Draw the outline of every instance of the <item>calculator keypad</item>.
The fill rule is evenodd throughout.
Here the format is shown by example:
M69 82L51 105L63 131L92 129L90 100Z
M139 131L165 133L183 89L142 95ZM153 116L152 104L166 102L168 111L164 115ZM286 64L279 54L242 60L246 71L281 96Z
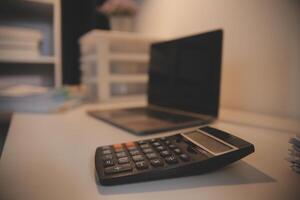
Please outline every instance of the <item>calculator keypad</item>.
M166 137L147 139L136 141L109 145L97 148L95 156L95 164L97 179L101 185L114 185L130 183L142 181L162 179L189 175L200 174L230 164L226 159L233 162L254 152L254 146L251 144L228 133L209 127L205 127L195 131L171 135ZM224 154L217 155L207 150L211 147L208 141L199 139L195 141L192 137L196 137L194 132L198 132L203 135L205 133L212 138L218 138L222 141L224 141L224 145L228 144L232 150L224 152ZM199 140L202 145L198 144ZM204 145L207 149L203 147Z
M130 150L129 152L131 156L133 156L141 154L142 153L138 150Z
M151 159L158 158L157 154L155 153L150 153L146 154L147 158L151 160Z
M181 160L185 161L189 161L190 159L190 157L186 154L181 154L178 156L182 159Z
M123 144L117 144L110 146L101 147L102 157L102 161L105 174L110 175L131 171L132 173L164 167L173 166L177 164L184 163L191 161L191 157L190 157L188 152L183 150L180 146L176 144L176 140L167 138L169 137L162 137L149 140L142 140L134 142L130 142Z
M107 155L103 155L102 158L104 161L107 160L112 160L113 159L113 155L111 154L105 154Z
M140 162L136 162L135 164L138 170L139 169L147 169L149 167L147 162L145 161L138 161Z
M152 153L153 153L153 150L150 148L146 148L142 150L145 154Z
M129 163L130 159L129 161L129 157L122 157L124 158L119 158L118 161L119 164Z
M105 167L112 166L114 165L114 161L112 160L106 160L105 159L104 164Z
M124 151L122 152L116 153L116 156L119 158L126 157L127 155L128 154Z
M165 151L161 151L160 154L163 158L164 157L171 155L171 154L172 153L167 150L163 150Z
M174 164L178 163L178 162L177 158L173 155L165 157L165 161L170 164Z
M163 146L157 146L155 149L158 151L162 151L167 149Z
M136 156L132 156L132 158L134 162L141 161L145 159L144 156L140 155L134 155Z
M102 153L103 155L110 154L113 152L109 149L105 150L103 150Z
M123 164L125 165L120 165L112 167L105 168L105 170L104 170L106 174L113 174L127 171L131 171L132 170L132 166L129 164Z
M157 158L158 159L152 159L150 162L153 167L159 167L164 165L163 161L161 159Z

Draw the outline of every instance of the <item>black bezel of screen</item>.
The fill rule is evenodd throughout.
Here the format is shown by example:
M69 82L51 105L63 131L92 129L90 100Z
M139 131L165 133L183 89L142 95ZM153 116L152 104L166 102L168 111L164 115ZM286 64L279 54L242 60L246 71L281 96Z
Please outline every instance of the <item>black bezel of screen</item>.
M219 108L220 82L221 73L222 45L222 40L223 34L222 30L218 30L202 34L178 39L165 42L156 43L151 46L151 54L149 71L148 94L148 104L165 107L217 117Z

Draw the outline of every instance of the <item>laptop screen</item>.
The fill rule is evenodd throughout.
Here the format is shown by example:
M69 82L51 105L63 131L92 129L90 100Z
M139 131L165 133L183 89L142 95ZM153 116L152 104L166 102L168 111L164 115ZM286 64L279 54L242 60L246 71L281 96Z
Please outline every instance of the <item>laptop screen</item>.
M149 73L148 96L148 102L152 105L160 106L217 117L218 116L220 89L221 62L222 48L222 30L219 30L169 41L151 44L151 53Z

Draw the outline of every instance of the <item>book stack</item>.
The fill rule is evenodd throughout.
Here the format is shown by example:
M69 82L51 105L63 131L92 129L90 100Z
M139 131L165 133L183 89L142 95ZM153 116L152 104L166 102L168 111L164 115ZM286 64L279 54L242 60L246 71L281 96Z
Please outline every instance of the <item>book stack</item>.
M0 57L3 58L7 58L16 57L21 58L36 57L40 55L40 45L42 38L42 33L39 31L35 29L7 26L0 26Z
M300 174L300 135L296 135L292 138L291 138L289 142L292 144L291 149L289 149L289 155L287 159L291 164L291 168L296 172L299 174Z
M10 87L4 90L0 90L0 113L3 112L31 112L46 113L57 112L61 111L66 110L75 106L81 104L84 97L84 94L81 88L75 87L66 87L55 89L44 87L39 86L23 85L19 85Z

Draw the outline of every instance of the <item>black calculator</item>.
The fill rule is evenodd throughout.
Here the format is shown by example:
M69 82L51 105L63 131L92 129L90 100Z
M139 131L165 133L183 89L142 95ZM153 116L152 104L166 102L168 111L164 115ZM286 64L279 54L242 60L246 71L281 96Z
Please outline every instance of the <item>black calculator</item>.
M145 140L141 140L137 141L98 147L95 156L95 162L97 177L101 185L113 185L152 180L199 174L218 169L242 158L254 152L254 145L242 139L220 130L207 126L195 130L169 136Z

